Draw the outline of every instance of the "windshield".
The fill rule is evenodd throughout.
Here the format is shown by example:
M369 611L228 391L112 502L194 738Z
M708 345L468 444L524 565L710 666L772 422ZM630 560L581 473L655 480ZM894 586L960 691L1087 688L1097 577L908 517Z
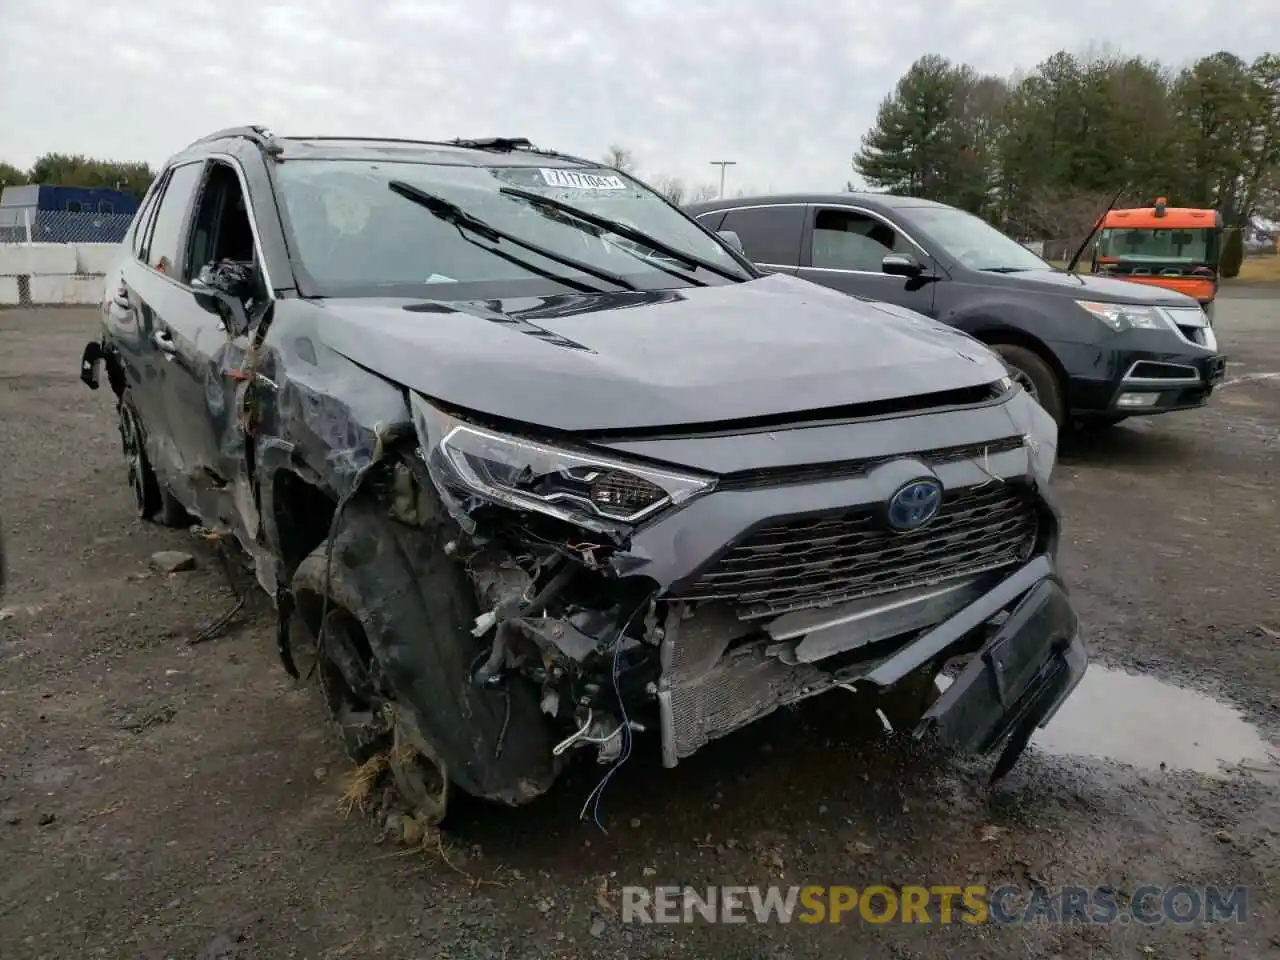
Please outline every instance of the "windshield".
M491 227L564 258L620 278L639 289L668 289L690 285L670 272L671 261L636 243L557 211L499 192L505 187L531 192L624 224L746 280L750 276L717 241L642 184L614 170L568 167L442 165L397 161L290 159L276 167L277 184L289 218L295 257L321 296L354 296L402 293L456 299L533 295L572 289L613 290L609 281L504 240L497 240L439 217L389 187L396 180L447 201ZM698 283L730 282L708 270L697 270Z
M1098 256L1128 261L1169 263L1206 264L1212 262L1212 231L1205 229L1175 229L1163 228L1141 229L1108 229L1101 231L1098 246Z
M949 254L966 267L976 270L1002 272L1016 272L1053 269L1050 265L1021 244L997 230L978 217L957 209L945 207L916 207L908 209L910 220L926 232Z

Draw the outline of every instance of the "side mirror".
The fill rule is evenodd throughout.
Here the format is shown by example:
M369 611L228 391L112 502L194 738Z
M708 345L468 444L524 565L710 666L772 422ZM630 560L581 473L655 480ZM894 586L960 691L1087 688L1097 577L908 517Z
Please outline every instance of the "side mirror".
M718 236L737 251L745 256L745 251L741 240L738 234L734 231L718 231Z
M908 254L888 254L882 260L882 272L891 275L907 277L917 277L925 271L922 265L912 256Z
M221 261L204 265L191 283L196 301L199 306L223 319L232 335L240 335L248 330L249 322L245 303L253 294L253 277L252 266L232 261Z

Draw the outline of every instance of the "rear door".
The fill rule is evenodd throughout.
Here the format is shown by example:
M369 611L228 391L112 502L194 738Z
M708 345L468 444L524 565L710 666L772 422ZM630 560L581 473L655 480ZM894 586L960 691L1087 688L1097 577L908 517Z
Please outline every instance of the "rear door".
M735 232L741 240L746 257L765 272L796 274L800 264L802 234L804 230L806 209L802 203L760 205L727 209L717 228L721 232Z
M240 413L243 383L238 375L248 348L248 331L235 329L236 320L207 298L198 296L192 281L203 267L230 261L255 269L260 265L252 219L238 165L231 159L213 158L205 166L203 179L190 214L178 268L172 274L172 308L166 318L175 358L170 384L174 438L197 513L206 524L247 529L245 510L252 498L246 473Z
M132 221L112 270L105 279L102 306L102 318L107 337L121 364L135 409L142 418L145 432L165 434L166 430L158 382L164 371L160 365L148 331L143 329L143 319L136 290L137 275L143 268L142 261L156 209L167 183L167 170L158 176ZM157 460L149 449L148 456L153 464Z
M183 290L181 274L183 269L191 212L206 162L199 160L176 165L166 174L166 181L136 261L130 264L129 301L138 318L138 341L143 363L145 405L140 411L149 434L148 450L160 481L169 486L186 507L193 503L187 479L190 467L183 455L183 446L176 438L184 428L181 404L185 394L184 382L194 358L182 350L173 332L184 311L194 309L190 295Z
M936 274L936 265L924 249L884 216L862 208L840 205L812 205L799 274L803 278L858 296L899 305L929 316L934 316L934 294L937 281L930 277L906 277L885 274L881 263L888 254L908 254Z

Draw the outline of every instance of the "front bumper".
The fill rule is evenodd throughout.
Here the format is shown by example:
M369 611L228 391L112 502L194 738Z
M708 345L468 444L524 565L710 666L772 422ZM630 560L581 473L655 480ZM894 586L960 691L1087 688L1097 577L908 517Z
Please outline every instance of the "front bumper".
M664 764L669 767L707 743L769 713L839 687L869 692L890 689L923 668L938 669L949 660L970 656L969 665L925 715L915 733L934 736L939 744L979 755L990 753L1027 726L1046 723L1086 672L1087 658L1077 619L1048 554L1042 554L993 584L988 580L979 592L971 589L936 590L916 606L926 618L950 601L950 613L889 652L848 662L851 656L902 641L868 645L866 620L841 618L837 610L828 625L782 643L761 642L737 647L714 660L691 653L681 656L680 644L698 645L673 622L666 633L675 655L666 656L658 693ZM913 627L889 597L882 598L884 618L899 627ZM822 651L819 659L805 660L805 649Z
M1068 401L1072 413L1079 416L1099 415L1112 416L1150 415L1197 408L1204 405L1225 376L1227 357L1216 350L1216 337L1212 349L1163 331L1131 331L1117 337L1111 349L1099 349L1098 345L1059 345L1058 353L1068 372Z
M1045 725L1081 680L1088 666L1087 652L1080 635L1078 621L1061 586L1052 579L1043 580L1025 594L993 636L928 711L916 731L917 735L932 733L951 746L976 754L988 754L1017 733Z

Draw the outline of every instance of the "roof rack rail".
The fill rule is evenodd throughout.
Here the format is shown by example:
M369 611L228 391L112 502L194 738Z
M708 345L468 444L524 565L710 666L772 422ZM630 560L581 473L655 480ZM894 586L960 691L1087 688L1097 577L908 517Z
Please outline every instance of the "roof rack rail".
M473 139L456 138L450 142L454 145L466 148L486 150L494 150L502 152L511 152L517 149L534 150L532 143L525 137L492 137L491 138Z
M408 138L377 137L353 135L299 135L289 134L286 139L298 141L338 142L400 143L429 146L434 145L448 145L443 142Z
M267 128L261 125L247 125L222 129L197 139L192 145L226 139L239 138L250 140L268 153L275 154L282 152L281 146L275 142L275 138Z

